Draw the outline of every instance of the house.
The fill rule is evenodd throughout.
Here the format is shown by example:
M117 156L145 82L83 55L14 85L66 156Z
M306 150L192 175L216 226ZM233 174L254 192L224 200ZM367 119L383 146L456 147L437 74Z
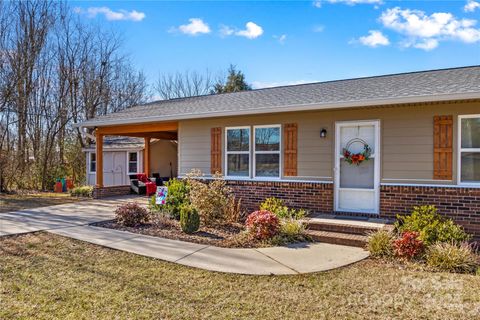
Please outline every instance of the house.
M394 218L398 214L409 212L414 205L432 204L464 226L466 230L480 236L480 66L466 67L397 74L279 87L241 92L159 101L138 106L80 123L81 127L95 128L97 154L103 149L103 136L116 135L141 137L145 139L145 154L151 154L150 139L172 139L178 142L178 176L182 177L194 168L202 170L208 179L214 172L221 172L248 209L255 209L264 198L271 196L282 198L291 206L306 208L313 212L334 213L338 215ZM96 174L97 197L108 195L109 191L102 176ZM144 171L151 172L151 162L156 157L145 157ZM106 160L97 157L97 166Z
M130 185L130 180L129 175L143 172L144 154L144 138L135 137L113 136L109 136L104 139L103 144L103 185L109 187ZM177 176L177 145L176 141L155 139L151 141L150 162L150 169L152 173L157 173L162 177L166 177ZM97 161L95 142L82 150L86 153L86 184L94 186L96 183Z

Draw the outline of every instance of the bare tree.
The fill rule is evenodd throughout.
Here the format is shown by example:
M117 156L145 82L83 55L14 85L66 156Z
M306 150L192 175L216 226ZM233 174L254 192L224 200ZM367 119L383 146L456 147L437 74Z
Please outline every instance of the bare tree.
M163 99L168 99L188 97L209 94L213 90L214 82L212 75L207 69L203 74L195 71L188 71L165 74L161 74L154 86L155 93Z

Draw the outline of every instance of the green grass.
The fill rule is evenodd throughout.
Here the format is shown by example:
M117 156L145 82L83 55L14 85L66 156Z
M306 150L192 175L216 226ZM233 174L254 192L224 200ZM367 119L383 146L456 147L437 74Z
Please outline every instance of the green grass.
M392 319L472 319L480 317L480 276L443 273L430 273L368 260L343 268L328 272L294 276L248 276L216 273L187 267L110 249L45 233L35 233L21 236L0 238L0 319L222 319L254 318L259 319Z
M67 193L39 192L38 193L24 194L0 194L0 212L7 212L34 208L61 204L75 202L81 200L78 198L72 197Z

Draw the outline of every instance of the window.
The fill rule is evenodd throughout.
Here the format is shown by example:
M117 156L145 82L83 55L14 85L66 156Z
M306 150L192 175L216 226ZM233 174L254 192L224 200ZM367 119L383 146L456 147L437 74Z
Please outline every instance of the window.
M256 177L271 177L280 178L280 125L273 125L271 126L258 126L254 127L254 139L255 143L254 148L254 168L255 166L254 175Z
M138 152L128 152L128 170L129 174L136 173L138 172Z
M459 164L460 183L465 183L469 184L474 183L480 183L480 115L459 116L459 126L460 132L459 137L460 141Z
M89 169L90 173L95 173L96 171L96 153L91 152L90 155L90 160Z
M226 176L243 177L250 177L250 127L238 127L236 128L226 128Z

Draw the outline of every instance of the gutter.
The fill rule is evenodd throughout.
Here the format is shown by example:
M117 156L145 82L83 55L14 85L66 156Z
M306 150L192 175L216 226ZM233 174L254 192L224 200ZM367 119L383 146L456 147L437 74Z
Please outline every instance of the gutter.
M162 116L151 116L138 118L120 119L98 121L92 120L74 124L73 127L87 127L106 126L155 122L168 121L172 121L207 118L234 116L249 115L271 113L291 112L296 111L310 111L351 108L356 107L368 107L385 105L414 103L431 102L440 102L456 100L463 100L480 99L480 91L473 93L446 94L436 95L431 95L388 99L378 99L359 101L347 101L332 103L318 103L300 104L253 109L237 111L225 111L197 113L190 113Z

